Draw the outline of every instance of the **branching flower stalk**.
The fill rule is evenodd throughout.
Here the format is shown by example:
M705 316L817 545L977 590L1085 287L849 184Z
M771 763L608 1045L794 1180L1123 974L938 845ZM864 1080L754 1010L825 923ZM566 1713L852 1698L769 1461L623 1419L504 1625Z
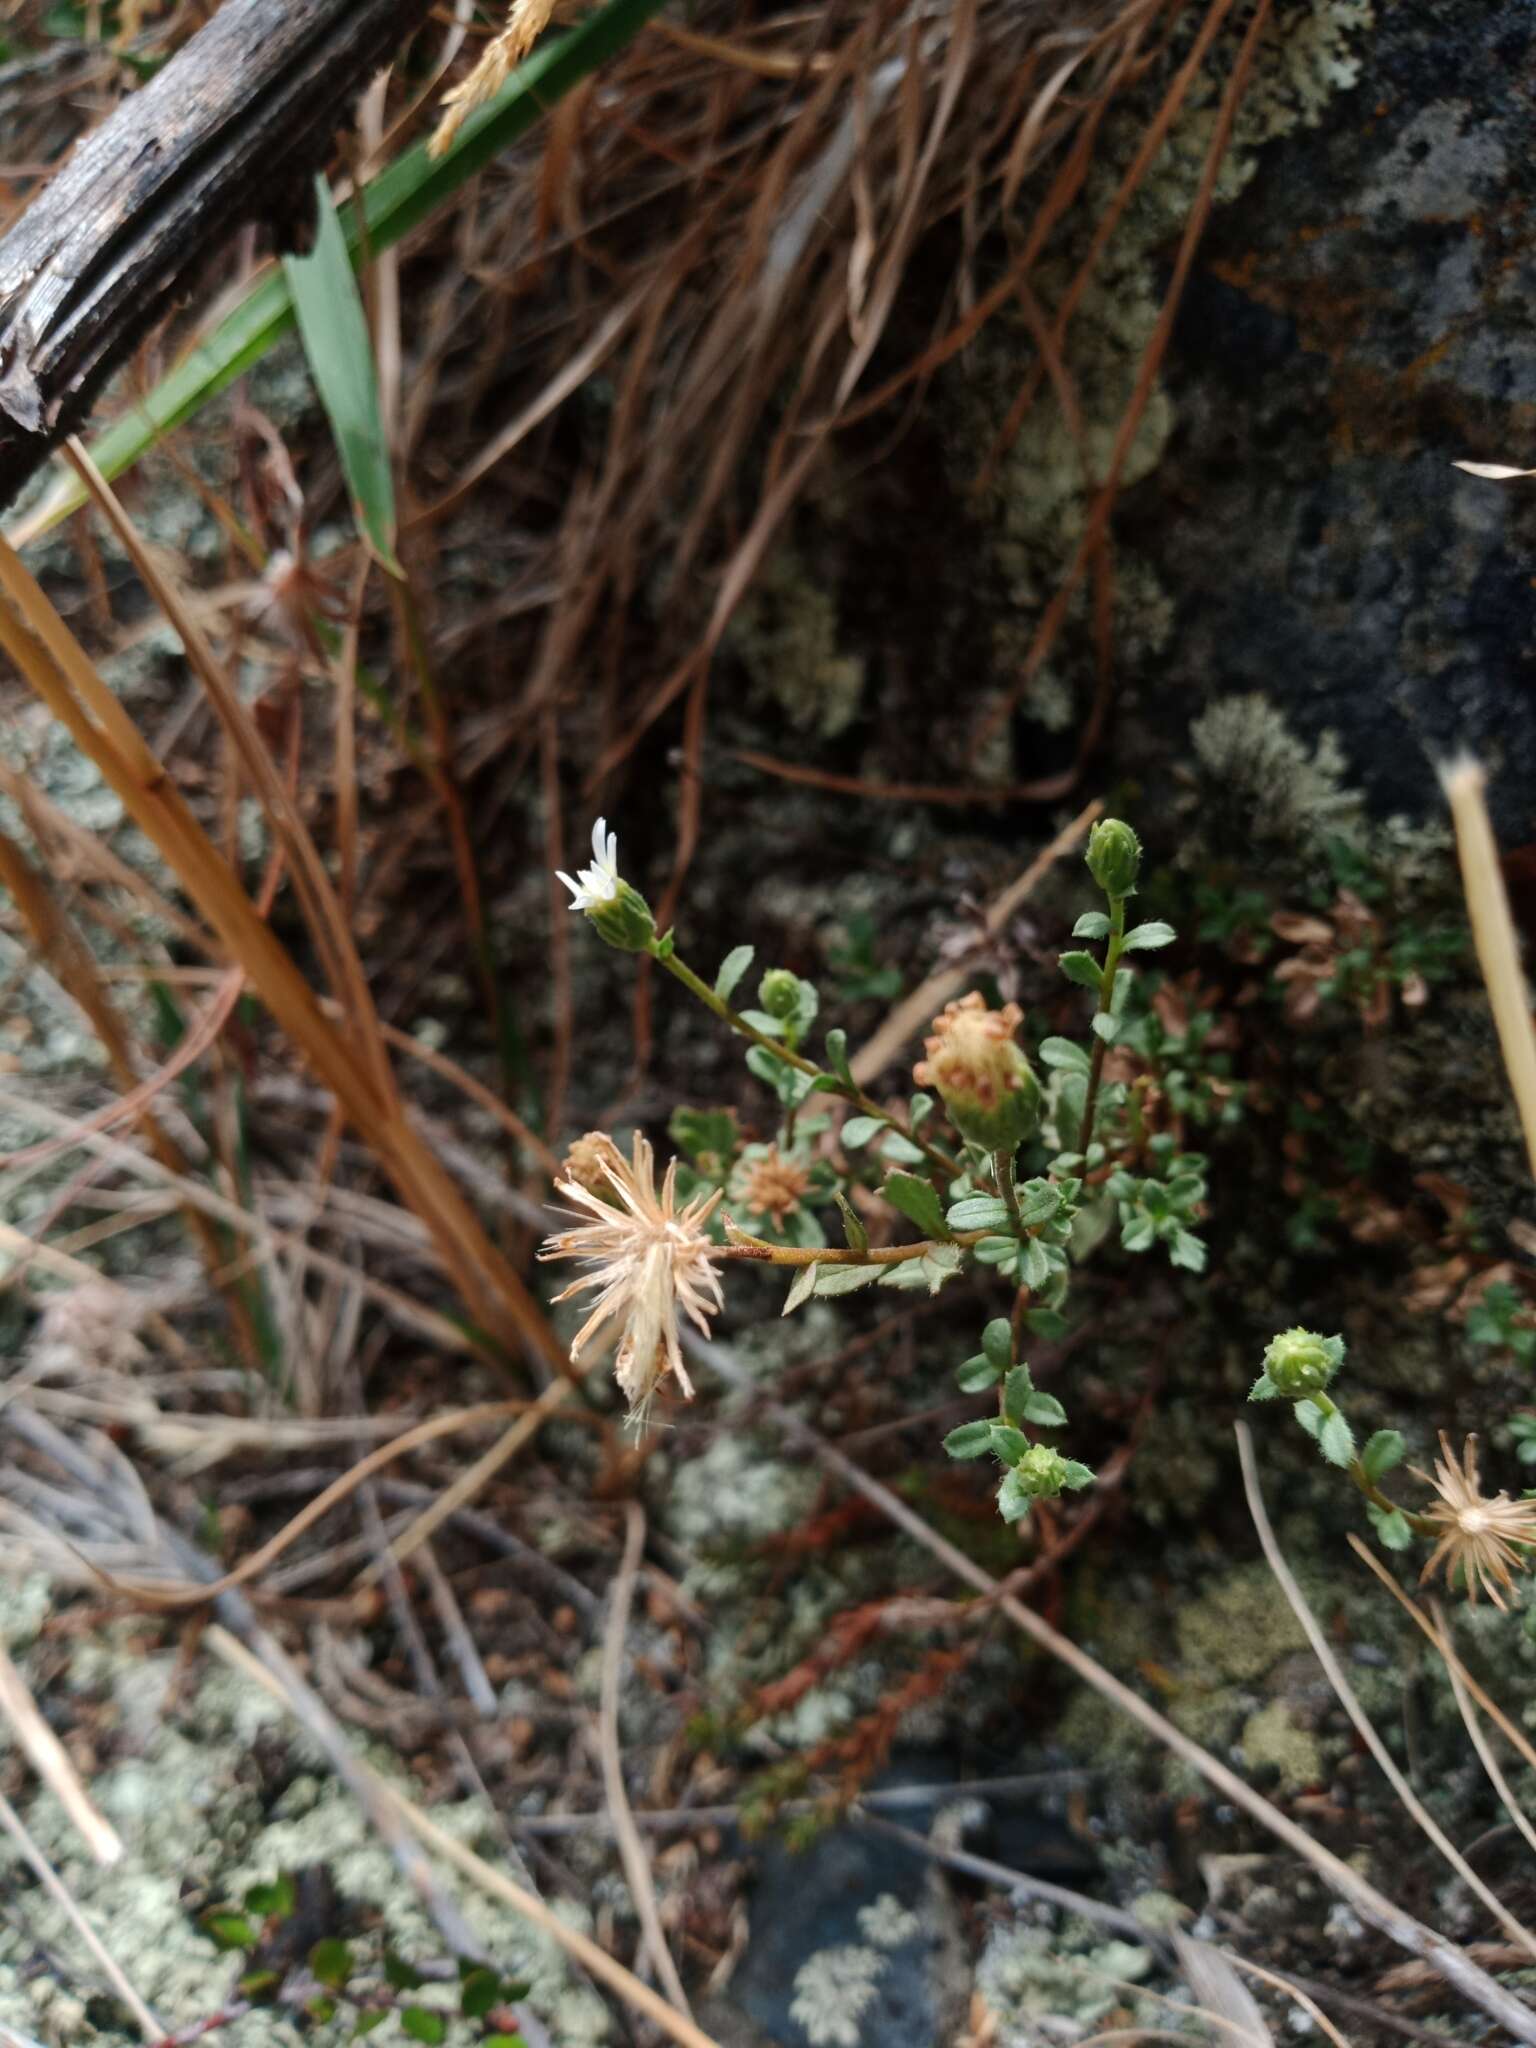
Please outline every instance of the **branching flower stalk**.
M994 1456L1003 1469L996 1502L1005 1521L1020 1522L1036 1504L1092 1483L1092 1471L1038 1435L1068 1426L1062 1402L1036 1389L1023 1350L1028 1334L1063 1335L1074 1223L1084 1199L1095 1201L1131 1253L1162 1245L1174 1265L1200 1271L1205 1247L1192 1228L1204 1202L1203 1162L1127 1113L1127 1087L1102 1084L1102 1052L1114 1038L1128 980L1121 955L1171 943L1169 925L1124 926L1142 851L1134 833L1118 820L1097 827L1087 862L1110 907L1079 919L1077 935L1109 939L1104 967L1082 952L1062 955L1062 971L1099 998L1092 1026L1096 1058L1070 1039L1046 1038L1037 1049L1050 1084L1045 1086L1020 1041L1026 1019L1013 1002L994 1010L979 990L948 1003L932 1023L906 1111L875 1099L854 1081L844 1032L827 1030L825 1066L804 1050L821 1003L815 986L782 966L761 974L755 1008L737 1008L735 994L754 958L751 946L734 947L711 984L678 954L674 932L659 933L648 903L619 873L616 836L598 820L590 865L563 879L575 909L611 947L655 960L746 1045L747 1069L776 1096L783 1117L772 1144L745 1137L732 1110L677 1109L667 1128L678 1148L658 1192L650 1143L638 1136L627 1161L607 1137L591 1133L573 1148L558 1187L578 1213L544 1245L543 1257L580 1259L587 1269L571 1291L593 1296L574 1348L585 1346L601 1320L622 1317L618 1378L639 1421L667 1376L691 1394L678 1350L679 1312L703 1328L723 1304L719 1270L735 1261L788 1268L794 1275L783 1308L876 1285L936 1293L968 1267L992 1272L1011 1292L1011 1312L986 1323L980 1350L955 1371L964 1392L989 1395L994 1412L949 1432L944 1449L958 1460ZM919 1230L912 1242L870 1244L870 1196ZM814 1107L818 1095L841 1099L852 1112L837 1127ZM1102 1124L1109 1136L1067 1151L1065 1135ZM835 1207L844 1243L830 1244L816 1209ZM954 1134L948 1147L922 1131L940 1111Z

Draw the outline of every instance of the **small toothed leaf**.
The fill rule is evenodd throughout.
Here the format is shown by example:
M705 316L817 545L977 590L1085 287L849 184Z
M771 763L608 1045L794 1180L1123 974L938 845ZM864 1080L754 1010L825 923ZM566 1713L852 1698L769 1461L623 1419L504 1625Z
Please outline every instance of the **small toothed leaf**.
M1058 967L1067 978L1077 984L1097 992L1102 984L1102 969L1099 962L1090 954L1084 951L1070 951L1061 954L1058 959Z
M1081 914L1073 926L1072 937L1094 940L1103 940L1108 936L1110 928L1110 917L1102 911L1088 911Z
M938 1195L930 1182L908 1173L894 1171L882 1183L879 1191L882 1197L915 1224L924 1237L941 1238L947 1235L944 1212Z
M781 1311L781 1316L787 1316L811 1297L816 1287L818 1268L815 1264L807 1264L797 1270Z
M966 1460L986 1455L992 1448L990 1423L983 1419L961 1425L947 1434L943 1441L943 1448L951 1458Z
M1049 1394L1037 1392L1030 1397L1025 1407L1023 1419L1036 1427L1060 1428L1067 1425L1067 1414L1059 1400Z
M1088 1075L1091 1065L1090 1056L1084 1048L1073 1041L1060 1037L1049 1037L1042 1041L1038 1049L1040 1060L1049 1068Z
M861 1148L881 1130L887 1127L884 1119L866 1115L848 1118L841 1128L840 1141L845 1150Z
M1136 925L1122 940L1122 950L1129 951L1160 949L1174 942L1178 934L1172 926L1162 921L1153 921Z

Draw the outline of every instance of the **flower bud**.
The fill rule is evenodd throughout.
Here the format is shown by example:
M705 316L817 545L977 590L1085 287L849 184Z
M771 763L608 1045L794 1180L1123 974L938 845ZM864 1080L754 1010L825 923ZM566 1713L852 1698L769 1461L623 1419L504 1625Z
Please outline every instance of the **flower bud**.
M1010 1003L1000 1011L988 1010L976 991L946 1006L925 1042L926 1058L913 1069L917 1084L937 1090L956 1129L967 1140L992 1151L1012 1151L1037 1130L1042 1096L1037 1076L1013 1036L1023 1019L1018 1006Z
M586 905L586 914L593 928L604 941L619 950L640 953L649 952L656 935L654 920L646 900L630 885L619 878L612 896Z
M591 865L578 871L576 878L557 870L557 878L572 892L571 909L585 914L603 940L620 950L642 953L650 951L656 936L653 916L644 898L618 875L616 834L608 830L605 819L597 819L592 836L593 859Z
M1109 898L1125 898L1135 893L1142 854L1140 839L1131 827L1119 819L1104 819L1095 824L1090 834L1085 858L1093 879Z
M800 983L798 978L792 971L782 968L773 968L765 972L759 984L759 999L762 1009L778 1020L788 1020L795 1015L799 1002Z
M1062 1492L1069 1479L1069 1461L1054 1449L1043 1443L1033 1443L1013 1469L1021 1488L1032 1498L1055 1498Z
M1298 1326L1275 1335L1266 1349L1263 1362L1264 1372L1277 1395L1295 1401L1306 1398L1325 1390L1337 1371L1344 1357L1344 1342L1339 1337L1327 1338Z

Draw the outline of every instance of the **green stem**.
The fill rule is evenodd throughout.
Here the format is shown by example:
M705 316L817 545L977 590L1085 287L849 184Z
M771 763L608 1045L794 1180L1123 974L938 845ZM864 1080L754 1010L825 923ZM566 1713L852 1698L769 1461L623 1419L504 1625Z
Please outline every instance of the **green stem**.
M855 1249L849 1248L778 1246L757 1238L711 1248L710 1257L719 1260L741 1260L796 1267L822 1265L863 1267L893 1265L924 1256L946 1245L973 1246L989 1232L956 1232L951 1238L924 1241L892 1247Z
M1111 897L1110 901L1110 929L1101 981L1097 1016L1111 1016L1119 961L1122 953L1125 929L1126 899ZM1088 1084L1077 1149L1085 1155L1093 1137L1097 1100L1107 1046L1106 1041L1095 1033Z
M832 1084L822 1092L834 1093L865 1114L878 1119L922 1152L927 1162L947 1179L955 1179L963 1169L934 1146L917 1136L900 1116L886 1110L862 1090L825 1070L782 1042L757 1029L725 1001L674 952L655 952L651 955L731 1030L757 1045L798 1072Z
M1017 1236L1023 1238L1025 1231L1013 1171L1013 1153L1005 1148L994 1151L992 1161L999 1192L1005 1201Z

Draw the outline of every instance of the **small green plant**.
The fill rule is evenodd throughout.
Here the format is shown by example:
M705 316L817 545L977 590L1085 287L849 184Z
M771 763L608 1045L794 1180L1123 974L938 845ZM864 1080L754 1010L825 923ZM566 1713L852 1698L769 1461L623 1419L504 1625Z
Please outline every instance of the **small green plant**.
M1467 1438L1458 1461L1444 1432L1433 1475L1412 1468L1416 1477L1433 1489L1436 1499L1422 1511L1407 1510L1383 1491L1382 1482L1405 1458L1404 1438L1395 1429L1378 1430L1360 1447L1345 1414L1329 1390L1345 1360L1344 1339L1296 1327L1275 1335L1264 1353L1263 1368L1250 1393L1250 1400L1289 1401L1298 1424L1316 1443L1325 1462L1346 1472L1364 1497L1368 1514L1384 1547L1405 1552L1419 1539L1431 1539L1435 1546L1422 1572L1425 1579L1441 1568L1448 1585L1460 1578L1472 1602L1483 1592L1502 1610L1516 1572L1528 1570L1536 1543L1536 1500L1482 1492L1476 1437Z
M364 1945L331 1931L311 1940L316 1892L332 1912L336 1902L329 1886L313 1887L286 1871L272 1881L250 1887L240 1903L214 1906L201 1915L201 1927L218 1948L241 1956L235 1999L199 2027L200 2038L260 2007L282 2010L319 2025L340 2021L344 2032L334 2038L361 2040L393 2021L396 2035L416 2042L466 2048L526 2048L514 2008L528 1997L529 1986L470 1958L418 1968L376 1939Z
M773 1140L748 1141L732 1111L679 1107L668 1126L678 1152L658 1189L650 1144L637 1136L628 1159L600 1133L578 1141L558 1187L581 1217L546 1243L543 1257L580 1260L587 1270L567 1292L593 1296L573 1356L609 1316L624 1318L616 1375L639 1421L667 1376L691 1393L680 1345L679 1312L705 1332L723 1302L721 1270L740 1261L790 1269L784 1309L877 1287L935 1294L969 1269L1006 1291L1007 1310L985 1322L980 1347L955 1373L964 1392L993 1397L993 1411L948 1433L944 1447L954 1459L993 1458L1001 1468L996 1501L1005 1520L1020 1521L1036 1503L1091 1484L1092 1470L1048 1440L1070 1421L1061 1400L1036 1388L1024 1351L1028 1337L1064 1334L1075 1228L1089 1210L1128 1253L1162 1252L1177 1269L1204 1269L1205 1160L1148 1122L1148 1038L1130 1046L1132 956L1164 949L1176 936L1166 922L1130 923L1143 854L1135 831L1117 819L1095 825L1085 858L1105 904L1080 916L1072 936L1087 943L1059 956L1063 975L1093 999L1083 1040L1050 1034L1027 1054L1018 1005L992 1009L977 990L947 1005L934 1022L904 1104L875 1100L855 1081L844 1030L824 1030L822 1060L807 1051L821 1020L818 989L786 968L770 967L757 981L755 1006L733 1007L755 958L749 945L732 948L712 982L697 973L618 869L616 837L598 820L591 866L563 880L597 935L618 950L651 958L746 1044L745 1065L776 1104Z

